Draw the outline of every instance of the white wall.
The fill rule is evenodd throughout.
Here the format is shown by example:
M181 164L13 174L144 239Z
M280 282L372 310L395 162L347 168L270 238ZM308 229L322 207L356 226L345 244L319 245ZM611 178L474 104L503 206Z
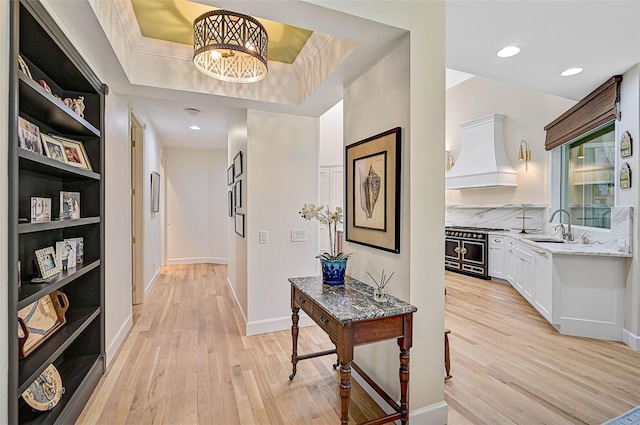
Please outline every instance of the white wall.
M6 383L8 375L8 336L6 311L8 311L8 233L7 226L3 223L8 223L8 175L5 171L0 176L0 223L4 224L0 226L0 259L0 311L5 313L0 319L0 375L2 384L0 386L0 423L8 423L8 387ZM8 108L9 56L10 37L9 24L9 8L10 2L2 1L0 5L0 56L2 65L0 69L0 161L1 167L4 171L8 162Z
M319 119L319 162L320 166L331 165L343 165L343 101L340 101L322 115Z
M247 317L247 239L241 237L235 233L234 219L227 217L228 251L228 277L230 288L243 317L244 324L246 325ZM227 159L227 169L233 162L234 157L239 151L243 152L244 158L245 168L248 160L247 147L247 110L239 110L229 124ZM243 208L238 211L242 212L246 209L246 186L247 177L250 173L245 169L243 174L237 178L243 181L242 200Z
M445 3L441 1L417 2L381 2L369 1L347 2L313 1L323 6L408 30L410 38L390 54L396 56L398 49L407 53L396 66L384 58L375 72L379 78L366 74L362 78L369 86L357 81L348 89L350 98L359 102L348 105L346 92L344 101L345 119L344 143L348 144L399 125L403 127L403 195L402 250L408 240L409 246L402 254L410 259L396 260L394 254L371 254L381 258L378 264L388 270L401 264L404 279L394 279L391 290L400 295L409 293L408 300L419 309L414 316L414 324L410 388L412 423L429 424L446 424L446 407L443 382L444 277L442 253L444 217L444 162L441 155L433 152L444 152L445 91ZM387 388L397 388L397 369L393 366L397 361L397 349L389 344L376 355L371 351L364 366L368 372L390 370L376 373L383 376L382 384ZM350 273L363 280L364 267L357 265L359 260L353 258L357 268ZM404 112L400 117L395 111L396 104L387 101L399 102ZM402 91L402 95L393 94L397 84ZM409 78L409 86L396 81ZM391 69L402 73L393 76ZM408 100L409 108L402 104Z
M616 184L616 205L621 206L631 205L636 207L633 209L632 252L634 256L629 268L626 287L625 326L623 341L637 351L640 351L640 314L639 310L640 298L638 262L640 246L639 213L640 198L638 188L640 184L639 173L635 170L640 170L640 109L640 64L635 66L625 73L621 85L621 93L620 102L621 120L616 123L616 146L619 147L619 141L624 131L629 131L632 137L633 145L633 156L622 159L616 154L616 170L619 170L623 162L628 162L632 170L632 183L630 189L620 189Z
M290 288L289 277L317 275L317 223L302 219L298 213L303 204L313 202L317 199L318 176L318 119L313 118L248 110L248 144L243 192L247 195L243 210L246 214L245 236L247 247L248 290L247 335L291 328ZM304 242L290 242L291 229L306 229L308 239ZM259 231L268 231L268 244L259 244Z
M461 124L492 113L507 115L504 121L504 140L507 156L517 173L517 187L503 187L459 190L445 190L445 200L447 205L469 204L497 204L520 203L549 204L550 153L544 150L545 133L544 127L575 104L575 101L480 77L474 77L446 91L446 149L451 151L454 158L458 158L461 146ZM526 172L524 162L517 161L520 142L523 138L527 142L531 151L531 159Z
M105 256L105 326L106 356L109 365L132 324L132 298L131 227L130 213L131 209L131 198L129 192L131 186L130 171L129 111L126 97L111 92L106 98L105 113L105 172Z
M227 150L214 150L206 151L198 150L168 149L166 153L167 211L168 216L167 237L167 264L218 263L224 264L227 262L227 187L226 183L227 157Z

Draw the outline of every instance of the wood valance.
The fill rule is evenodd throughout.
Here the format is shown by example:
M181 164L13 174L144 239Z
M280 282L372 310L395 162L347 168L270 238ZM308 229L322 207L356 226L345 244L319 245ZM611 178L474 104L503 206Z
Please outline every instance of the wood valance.
M617 108L620 94L619 87L623 77L619 75L611 78L588 95L566 112L545 127L546 132L545 149L550 150L589 132L615 119L618 113Z

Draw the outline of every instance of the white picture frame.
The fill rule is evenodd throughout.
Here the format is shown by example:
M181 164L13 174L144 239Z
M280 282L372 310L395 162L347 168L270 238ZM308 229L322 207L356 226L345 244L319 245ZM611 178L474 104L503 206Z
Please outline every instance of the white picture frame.
M51 246L49 247L43 248L35 251L36 264L42 278L47 279L59 273L60 269L56 262L55 255L55 249Z
M65 148L62 142L59 140L46 134L41 134L41 138L44 152L47 157L66 164L68 163L66 154L65 153Z
M151 205L151 212L156 213L160 211L160 174L155 171L151 173L151 201L150 199Z
M19 147L25 150L33 152L42 155L43 153L40 135L39 127L36 125L21 117L18 117L18 131Z
M31 197L31 223L50 222L51 220L51 198L35 197Z
M77 243L75 239L63 239L65 240L56 242L56 261L61 271L66 271L69 269L76 269L76 257Z

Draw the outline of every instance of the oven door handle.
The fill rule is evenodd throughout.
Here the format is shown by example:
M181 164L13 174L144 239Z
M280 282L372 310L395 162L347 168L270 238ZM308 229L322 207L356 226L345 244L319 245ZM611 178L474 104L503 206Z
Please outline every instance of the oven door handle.
M463 248L459 251L464 255L467 253L467 249L465 248Z
M455 252L459 254L461 253L461 249L460 247L456 247L454 250Z

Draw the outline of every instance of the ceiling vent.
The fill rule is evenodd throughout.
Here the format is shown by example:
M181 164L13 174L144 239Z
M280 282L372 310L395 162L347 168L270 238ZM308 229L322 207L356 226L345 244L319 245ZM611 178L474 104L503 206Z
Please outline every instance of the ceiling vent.
M503 124L505 116L498 114L491 114L460 125L462 129L462 139L460 152L454 166L445 176L445 189L462 189L517 185L517 174L506 154L503 137Z

